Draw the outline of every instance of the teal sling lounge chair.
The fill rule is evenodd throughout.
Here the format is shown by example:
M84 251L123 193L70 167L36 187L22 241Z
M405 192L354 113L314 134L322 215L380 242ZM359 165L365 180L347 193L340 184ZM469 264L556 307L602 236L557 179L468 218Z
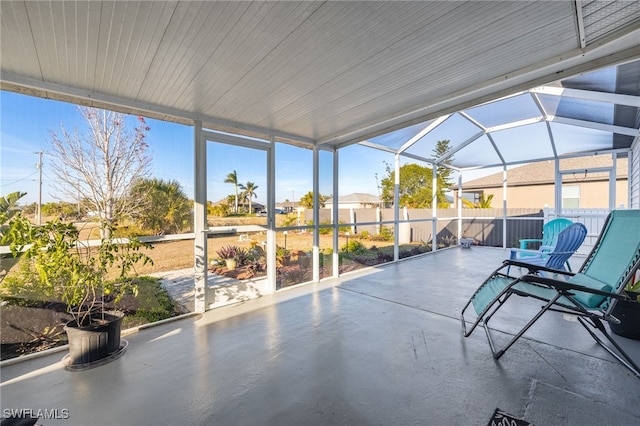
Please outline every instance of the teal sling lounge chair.
M520 260L529 264L541 266L552 269L567 270L571 271L569 263L570 258L581 246L587 234L587 229L582 223L573 223L558 234L556 244L548 251L535 251L527 250L511 249L510 260ZM511 267L507 266L507 276ZM522 255L526 252L526 256Z
M559 233L573 223L571 220L564 218L556 218L543 225L543 239L520 239L519 241L521 250L525 250L529 248L528 244L537 242L541 244L539 248L540 251L549 251L556 243Z
M556 270L515 260L508 259L485 280L464 307L461 314L463 334L466 338L481 324L485 330L493 356L497 360L547 311L554 311L577 316L578 320L599 344L640 378L640 369L608 333L603 321L619 324L619 320L610 314L616 300L626 300L639 303L628 298L624 292L624 286L633 276L640 266L640 210L616 210L611 212L593 249L577 273ZM512 295L534 298L543 302L542 308L502 349L496 350L488 324L491 319ZM511 265L529 270L527 274L517 277L510 276L502 271ZM466 311L471 305L476 314L471 326L467 329ZM546 272L554 275L542 276L539 272Z

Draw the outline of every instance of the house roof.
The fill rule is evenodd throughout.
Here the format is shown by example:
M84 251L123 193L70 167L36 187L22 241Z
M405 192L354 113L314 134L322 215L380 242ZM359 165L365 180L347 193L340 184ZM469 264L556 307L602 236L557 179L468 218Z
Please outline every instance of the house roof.
M291 209L298 207L298 205L299 203L295 201L286 201L282 202L275 202L276 208L293 208Z
M507 178L508 186L516 186L550 184L555 184L555 161L543 161L520 166L509 169L507 173ZM594 157L584 157L570 158L561 160L560 166L561 170L575 170L577 171L596 168L611 167L611 158L608 156L596 156ZM499 172L484 177L464 182L462 186L464 190L491 188L498 188L503 186L503 173ZM576 179L581 181L608 180L608 173L590 173L586 175L576 172ZM619 158L617 165L617 178L625 178L628 176L628 158Z
M523 156L513 155L500 139L486 137L506 125L481 118L497 115L470 108L546 84L538 91L524 94L540 109L526 119L536 123L595 129L614 135L605 141L583 143L579 150L627 148L638 133L632 122L638 111L637 67L624 68L625 64L640 57L640 2L440 1L400 2L385 1L341 2L309 1L267 2L251 1L155 2L150 1L1 2L0 87L5 90L112 109L191 125L198 119L208 129L331 149L354 143L367 144L420 159L431 157L430 141L405 147L424 131L438 130L442 120L452 119L451 129L460 128L459 121L476 127L456 141L454 166L463 168L485 163L512 164ZM579 79L585 73L616 65L615 76L605 75L597 84ZM557 153L548 145L536 151L550 157L573 150L560 144ZM574 113L596 103L585 111L604 111L605 123L590 115ZM406 131L406 139L395 134L390 142L374 138L399 129ZM524 119L503 114L504 120L521 123ZM571 86L553 83L573 76ZM444 137L454 139L455 131L445 133ZM480 142L468 145L476 133ZM563 113L567 105L573 113Z
M341 204L351 203L372 204L377 204L381 202L380 197L371 194L363 193L353 193L338 197L338 203ZM326 200L325 204L330 204L334 203L333 198L331 198Z

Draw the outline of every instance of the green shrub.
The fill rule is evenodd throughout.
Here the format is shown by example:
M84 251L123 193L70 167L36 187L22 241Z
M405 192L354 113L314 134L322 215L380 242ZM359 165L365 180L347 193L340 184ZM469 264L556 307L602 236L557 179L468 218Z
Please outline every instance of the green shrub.
M146 322L155 322L175 316L176 310L172 301L167 291L161 287L159 279L145 276L135 279L138 290L138 294L137 298L138 306L135 310L134 317L142 319Z
M394 238L394 234L392 229L388 227L382 226L380 227L379 236L385 241L392 241Z
M332 228L320 228L319 230L319 234L322 235L328 235L332 233ZM331 221L322 221L324 222L320 222L320 225L331 225ZM311 226L315 225L314 224L313 220L306 221L306 225Z
M359 241L354 239L350 239L349 242L343 245L340 250L342 252L346 252L356 254L361 254L366 252L367 251L365 246Z
M212 205L208 205L207 207L207 211L208 215L214 216L217 217L225 217L231 214L231 208L228 204L222 203L214 206Z

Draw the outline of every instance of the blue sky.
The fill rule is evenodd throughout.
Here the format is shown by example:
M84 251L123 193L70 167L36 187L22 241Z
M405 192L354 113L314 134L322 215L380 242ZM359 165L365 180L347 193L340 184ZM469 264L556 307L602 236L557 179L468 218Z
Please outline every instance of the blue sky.
M77 128L81 133L86 127L77 110L77 106L68 103L37 98L0 90L0 196L16 191L28 192L21 203L30 203L38 201L38 152L43 150L42 202L58 201L53 183L54 177L50 162L55 160L50 154L50 131L60 132L62 123L69 132ZM150 130L146 137L153 160L151 175L158 178L179 181L188 197L193 198L193 127L150 119L146 119ZM228 174L235 170L241 183L252 182L258 186L256 201L262 203L266 202L266 156L263 151L241 149L232 146L216 144L215 149L208 149L208 199L216 201L234 192L234 185L222 183ZM339 175L341 195L357 192L378 194L376 175L380 178L385 176L384 161L393 162L391 154L354 145L340 151L340 168ZM298 199L312 189L312 151L281 144L276 144L276 202ZM331 179L332 155L326 152L320 152L320 194L332 195L332 183ZM133 126L135 117L129 117Z

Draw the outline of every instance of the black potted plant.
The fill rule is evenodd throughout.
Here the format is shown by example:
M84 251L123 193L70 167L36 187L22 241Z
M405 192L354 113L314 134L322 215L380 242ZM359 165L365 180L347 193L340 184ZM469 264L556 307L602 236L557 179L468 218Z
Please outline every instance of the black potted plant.
M20 215L11 221L9 229L12 253L17 254L22 252L23 262L16 274L6 279L4 285L15 293L34 294L63 301L72 317L65 327L69 343L69 355L64 358L67 369L80 369L99 365L122 355L126 346L121 344L120 330L123 313L116 311L105 311L105 297L116 304L127 292L137 296L137 287L131 273L137 263L145 264L153 261L140 249L150 246L135 239L117 240L102 238L99 245L92 247L79 241L79 230L73 225L56 220L40 226L34 226L25 218Z
M618 335L636 340L640 340L640 272L636 274L625 287L625 292L629 300L617 300L611 312L614 317L620 320L620 324L609 323L611 331Z

